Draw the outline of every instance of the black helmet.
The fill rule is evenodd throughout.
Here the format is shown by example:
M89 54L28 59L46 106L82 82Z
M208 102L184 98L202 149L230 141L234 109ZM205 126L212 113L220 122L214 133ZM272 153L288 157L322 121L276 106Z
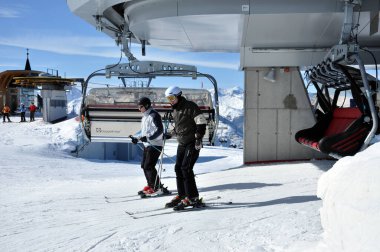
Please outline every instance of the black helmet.
M144 106L144 107L146 110L150 108L151 106L151 102L149 98L147 97L141 97L139 100L138 105L140 105Z

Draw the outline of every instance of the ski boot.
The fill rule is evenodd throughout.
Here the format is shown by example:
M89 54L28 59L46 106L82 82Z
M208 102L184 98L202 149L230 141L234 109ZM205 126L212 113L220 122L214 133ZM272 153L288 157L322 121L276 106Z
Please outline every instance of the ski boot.
M200 200L198 197L190 199L186 197L186 198L183 199L178 205L174 206L173 210L176 211L180 211L189 208L200 208L205 206L205 205L202 201L202 197Z
M146 185L148 186L146 186L140 191L138 191L138 195L140 195L140 196L146 193L144 192L152 188L149 187L151 186Z
M163 187L163 186L157 191L159 191L164 195L168 195L172 193L172 192L167 189L167 187Z
M176 206L180 203L183 198L181 196L177 195L171 200L171 201L165 204L165 208L172 208Z
M148 186L149 187L145 189L147 190L143 190L143 194L140 195L141 198L144 198L149 197L157 193L157 190L155 190Z

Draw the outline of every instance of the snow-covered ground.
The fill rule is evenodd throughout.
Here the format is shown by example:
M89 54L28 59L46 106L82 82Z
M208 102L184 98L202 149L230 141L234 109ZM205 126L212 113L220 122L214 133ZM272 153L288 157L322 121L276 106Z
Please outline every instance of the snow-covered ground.
M0 123L2 158L0 169L1 216L0 251L190 251L281 251L302 244L314 243L319 240L322 232L318 210L321 206L321 201L316 197L317 181L321 174L333 165L331 161L323 161L269 165L262 165L247 167L241 166L242 158L242 150L232 148L214 147L204 147L195 168L200 193L205 199L216 196L221 196L212 207L201 211L173 213L170 209L148 213L158 215L135 219L126 214L125 210L134 211L147 210L162 207L172 196L140 200L136 197L123 197L133 195L146 184L137 160L131 163L80 159L71 156L69 151L73 145L77 123L75 118L53 125L44 123L40 119L32 123ZM163 179L169 189L175 190L175 183L172 160L165 157ZM175 143L170 143L166 150L169 156L175 156ZM104 195L115 197L110 204L105 202Z
M206 199L221 196L219 200L209 200L210 207L200 211L176 213L169 209L152 211L129 216L125 211L136 212L161 208L172 196L140 200L135 194L146 184L138 159L132 162L90 160L75 158L70 151L74 149L79 126L75 117L54 125L43 122L41 118L32 123L18 123L19 118L12 117L13 123L0 123L0 145L1 151L0 174L0 251L207 251L242 251L265 252L296 251L332 252L349 251L379 251L380 223L380 145L378 137L369 148L353 157L347 157L337 161L318 161L242 166L242 149L207 146L201 150L201 155L195 167L200 195ZM175 175L171 158L165 157L164 162L163 183L175 192ZM176 144L172 142L165 147L166 154L174 159ZM112 197L109 204L105 200L104 195Z

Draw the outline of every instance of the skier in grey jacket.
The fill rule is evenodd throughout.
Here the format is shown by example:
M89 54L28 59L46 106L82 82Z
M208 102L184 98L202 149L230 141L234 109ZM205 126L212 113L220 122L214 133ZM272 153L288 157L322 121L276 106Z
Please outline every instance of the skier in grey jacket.
M161 153L163 146L163 127L162 120L160 114L151 107L151 103L150 99L146 97L141 97L138 103L139 108L140 112L144 114L141 121L141 136L138 138L131 137L134 144L136 144L139 140L144 143L144 148L143 157L141 163L141 167L144 171L145 176L147 181L147 184L139 194L152 194L156 193L158 189L164 189L165 192L168 189L163 188L155 166Z

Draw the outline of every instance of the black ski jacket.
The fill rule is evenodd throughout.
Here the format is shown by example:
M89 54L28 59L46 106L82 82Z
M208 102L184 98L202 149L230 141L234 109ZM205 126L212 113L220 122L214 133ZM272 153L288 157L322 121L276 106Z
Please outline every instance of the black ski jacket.
M177 137L178 144L185 145L193 141L197 138L202 139L205 133L207 121L198 106L194 102L188 101L185 97L180 96L177 104L173 105L173 117L175 125L175 133Z

